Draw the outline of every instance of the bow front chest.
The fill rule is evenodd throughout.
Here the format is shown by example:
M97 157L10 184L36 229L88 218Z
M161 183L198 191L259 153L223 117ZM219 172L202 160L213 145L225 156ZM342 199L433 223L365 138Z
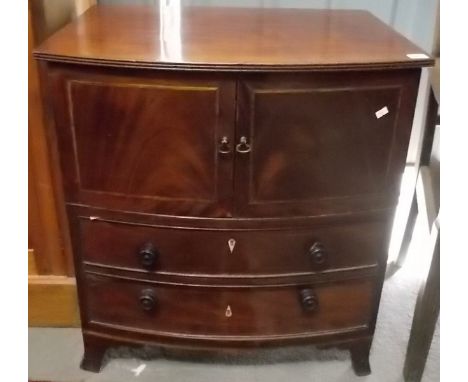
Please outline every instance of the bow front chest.
M413 118L421 67L433 63L429 56L367 12L353 11L176 7L163 3L157 7L135 6L96 6L47 40L35 53L40 62L44 92L49 109L50 143L58 162L75 262L85 352L82 367L99 372L104 353L109 346L146 344L192 351L244 350L250 347L311 344L348 347L356 374L370 373L368 360L385 270L386 254Z

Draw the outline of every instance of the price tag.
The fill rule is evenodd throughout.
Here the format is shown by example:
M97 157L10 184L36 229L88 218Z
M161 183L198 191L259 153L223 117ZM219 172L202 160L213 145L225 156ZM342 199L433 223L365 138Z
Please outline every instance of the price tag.
M411 59L428 59L429 57L428 55L421 53L409 53L411 54L407 54L407 57Z
M379 119L389 113L389 111L387 107L388 106L386 106L382 108L376 112L375 113L377 119Z

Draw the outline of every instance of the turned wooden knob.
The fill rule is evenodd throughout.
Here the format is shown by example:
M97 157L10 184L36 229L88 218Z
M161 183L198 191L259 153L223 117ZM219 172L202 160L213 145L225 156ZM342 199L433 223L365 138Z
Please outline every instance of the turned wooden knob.
M147 243L142 246L140 250L139 249L140 262L143 267L147 269L152 269L155 267L157 260L159 256L159 253L156 248L152 243Z
M313 312L317 310L318 308L318 298L315 292L311 289L307 288L308 289L302 289L300 292L300 298L301 304L305 312Z
M157 300L154 291L151 289L146 289L144 290L143 290L139 299L140 304L143 310L148 312L154 310L156 306Z
M327 261L327 255L324 247L322 243L318 242L315 242L309 249L309 254L315 266L321 267L325 266Z

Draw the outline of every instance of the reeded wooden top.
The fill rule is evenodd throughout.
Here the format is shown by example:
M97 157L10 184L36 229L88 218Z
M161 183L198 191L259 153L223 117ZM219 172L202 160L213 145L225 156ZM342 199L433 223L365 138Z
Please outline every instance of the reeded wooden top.
M162 5L158 6L96 6L44 42L35 52L36 57L49 60L132 67L144 67L186 69L257 70L300 70L356 68L416 67L432 65L434 61L415 45L366 11L346 10L265 9L206 7L182 7ZM415 58L409 58L408 54L416 54Z

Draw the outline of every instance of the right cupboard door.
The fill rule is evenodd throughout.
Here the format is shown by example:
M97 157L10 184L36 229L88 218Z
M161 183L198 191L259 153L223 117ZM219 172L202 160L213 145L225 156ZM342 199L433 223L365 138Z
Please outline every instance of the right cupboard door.
M246 75L238 84L238 102L236 135L235 188L237 215L242 216L258 217L311 216L347 213L391 207L396 204L401 177L404 167L412 123L420 74L419 70L391 70L385 71L296 74L258 74Z

